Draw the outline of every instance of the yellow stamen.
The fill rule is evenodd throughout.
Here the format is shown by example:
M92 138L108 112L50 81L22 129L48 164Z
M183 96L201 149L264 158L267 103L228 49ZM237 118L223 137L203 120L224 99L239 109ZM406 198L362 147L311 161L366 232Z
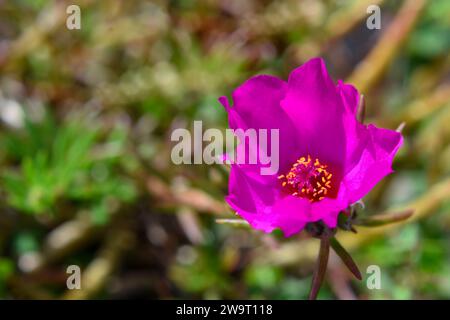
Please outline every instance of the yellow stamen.
M332 174L326 169L328 166L319 162L319 158L313 158L309 155L306 157L304 156L298 159L287 174L278 175L278 179L281 179L281 185L287 189L291 195L306 198L313 202L320 201L328 194L331 189L331 180Z

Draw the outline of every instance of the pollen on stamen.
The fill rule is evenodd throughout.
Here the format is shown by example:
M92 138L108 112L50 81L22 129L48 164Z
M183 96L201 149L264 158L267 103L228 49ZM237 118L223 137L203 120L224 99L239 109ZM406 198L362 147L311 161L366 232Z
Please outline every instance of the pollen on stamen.
M322 201L332 188L332 173L327 170L328 166L324 164L322 164L318 158L312 158L309 154L307 157L303 156L298 159L293 165L288 173L278 176L281 181L282 187L289 193L294 196L306 198L313 202Z

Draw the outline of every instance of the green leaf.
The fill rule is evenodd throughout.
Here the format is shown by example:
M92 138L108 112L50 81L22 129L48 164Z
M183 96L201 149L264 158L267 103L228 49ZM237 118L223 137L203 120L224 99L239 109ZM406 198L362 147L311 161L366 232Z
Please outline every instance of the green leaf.
M358 280L362 280L362 277L358 267L350 255L342 246L338 241L337 239L333 237L330 241L331 246L336 253L341 259L347 267Z
M409 209L404 211L393 213L389 213L375 216L371 217L358 218L358 219L354 221L354 224L368 227L376 227L385 225L402 221L406 220L411 217L414 211L413 209Z

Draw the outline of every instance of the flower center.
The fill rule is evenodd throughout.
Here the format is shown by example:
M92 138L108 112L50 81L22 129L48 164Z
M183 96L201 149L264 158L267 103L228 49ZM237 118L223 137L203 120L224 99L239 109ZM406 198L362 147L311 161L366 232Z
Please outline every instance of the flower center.
M310 155L299 158L286 175L281 175L277 178L281 180L282 186L287 189L287 190L291 195L309 199L312 202L316 202L322 200L330 191L332 186L331 183L332 174L327 169L328 166L320 163L319 158L312 159Z

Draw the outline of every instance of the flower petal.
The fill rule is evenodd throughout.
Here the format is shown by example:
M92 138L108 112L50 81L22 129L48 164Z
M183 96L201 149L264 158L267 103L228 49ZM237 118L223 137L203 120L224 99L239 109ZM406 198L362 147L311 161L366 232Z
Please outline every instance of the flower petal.
M343 181L348 191L350 203L354 203L362 198L383 178L392 172L392 164L394 156L402 144L403 139L400 133L392 130L378 128L373 125L368 125L360 134L360 145L351 156L359 161L349 160L349 162L355 162L354 166L348 170Z
M250 223L254 228L262 230L266 232L271 232L274 228L272 222L273 218L270 214L272 206L278 196L277 191L275 188L267 186L253 179L249 176L245 174L245 169L237 165L232 165L231 168L229 182L229 194L226 198L227 203L242 217Z
M360 95L356 88L353 86L349 84L344 83L342 80L338 80L338 84L337 88L342 100L344 105L350 113L356 115L358 108L360 99Z
M311 206L309 201L305 199L289 195L278 200L273 207L271 215L273 220L272 222L274 226L281 229L286 237L290 236L301 231L310 220L310 214Z
M245 127L257 129L262 128L268 129L273 128L280 128L286 125L283 121L289 121L280 106L280 101L285 97L287 86L286 82L276 77L267 75L260 75L251 78L238 87L232 94L233 104L232 110L237 113L244 122Z
M311 205L308 200L290 196L281 197L279 190L267 186L258 182L247 175L241 167L233 165L230 175L229 188L229 194L226 198L227 203L243 218L254 228L268 233L277 228L281 229L286 237L298 232L302 230L306 223L310 221L310 213Z
M309 61L292 72L289 77L287 94L285 99L281 103L282 107L291 118L295 124L297 129L297 133L301 140L302 152L305 148L308 154L319 159L331 166L338 167L342 167L345 159L345 130L342 118L347 112L337 88L328 74L323 60L319 58L314 58Z
M279 171L286 171L292 163L296 160L291 151L298 149L295 127L291 120L280 106L280 102L285 96L287 87L287 83L275 77L267 75L261 75L249 79L234 91L232 95L234 105L230 107L226 98L222 96L219 100L228 112L229 122L229 127L235 130L240 129L244 130L253 129L259 134L259 129L267 129L267 145L265 146L258 141L257 146L251 146L251 150L246 150L242 145L242 140L236 151L237 155L247 152L259 153L258 151L263 152L272 158L279 161L279 170L272 175L261 175L261 164L242 164L243 168L248 171L250 175L264 183L274 185L277 181L276 177ZM272 155L270 151L272 146L271 135L270 129L279 129L278 151L278 155ZM248 153L244 159L249 159ZM270 165L263 165L267 167Z
M348 191L345 186L341 182L341 186L339 188L339 192L336 198L325 198L319 202L315 202L311 204L311 217L313 221L322 220L328 227L332 228L336 227L339 213L344 210L348 207L350 203Z

